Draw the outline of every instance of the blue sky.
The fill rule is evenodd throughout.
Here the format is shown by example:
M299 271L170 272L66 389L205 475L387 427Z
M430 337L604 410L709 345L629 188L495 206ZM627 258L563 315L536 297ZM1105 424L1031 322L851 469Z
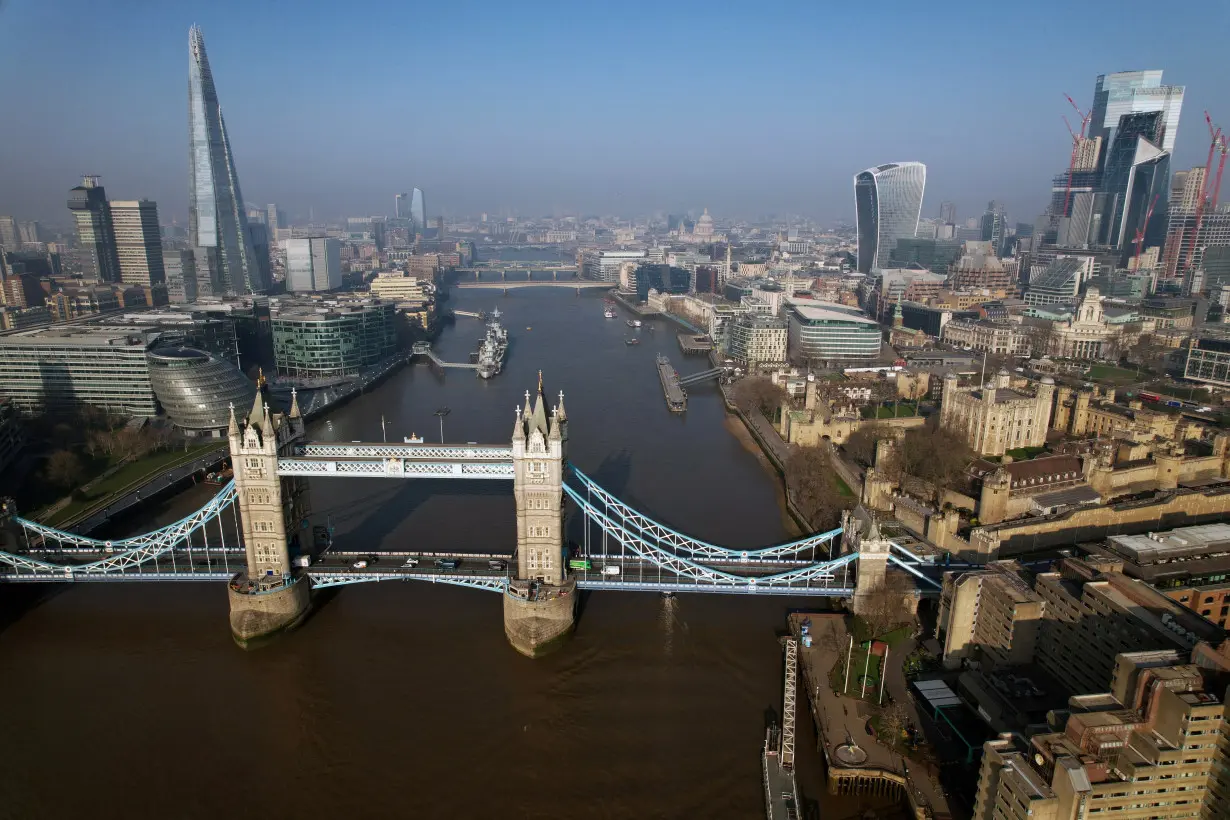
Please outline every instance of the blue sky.
M717 215L807 214L829 220L852 217L852 174L888 160L920 160L929 165L924 215L935 215L941 200L954 200L962 217L979 213L990 198L1007 202L1010 220L1032 221L1045 204L1050 175L1066 166L1070 143L1060 115L1073 115L1062 93L1088 108L1097 73L1162 67L1166 82L1187 86L1174 167L1203 163L1208 144L1203 109L1230 126L1230 98L1224 53L1230 3L1187 0L1181 3L1036 1L1031 3L781 2L381 2L106 0L0 0L0 213L66 224L65 194L82 172L100 173L111 198L156 198L165 222L187 220L187 31L192 22L202 25L245 196L252 203L277 202L293 215L336 216L391 212L394 192L423 187L430 212L622 213L709 208Z

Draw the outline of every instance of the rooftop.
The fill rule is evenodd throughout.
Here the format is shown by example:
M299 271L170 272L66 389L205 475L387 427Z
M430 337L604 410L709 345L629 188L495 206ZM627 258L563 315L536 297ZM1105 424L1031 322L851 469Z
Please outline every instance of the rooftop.
M879 327L879 323L862 314L858 309L835 303L812 301L803 302L788 300L792 311L801 319L807 322L844 322L875 326Z
M144 333L153 329L148 327L130 327L122 330L114 328L82 326L54 326L28 330L0 337L0 344L11 346L49 346L80 347L85 346L108 347L138 347L144 349L157 336Z
M1189 558L1208 557L1220 553L1230 553L1230 524L1216 523L1180 528L1166 532L1149 533L1141 535L1124 535L1112 536L1107 539L1109 549L1138 564L1165 563Z

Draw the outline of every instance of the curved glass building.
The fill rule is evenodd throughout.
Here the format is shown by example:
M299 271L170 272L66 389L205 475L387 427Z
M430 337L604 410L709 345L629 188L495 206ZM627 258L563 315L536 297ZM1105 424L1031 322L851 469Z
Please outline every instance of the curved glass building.
M231 405L242 408L250 406L254 402L256 387L232 363L209 353L186 347L151 349L147 354L151 384L155 395L172 423L189 435L219 435L227 427Z
M863 171L854 176L856 204L857 247L857 270L865 274L885 265L898 239L915 237L923 199L926 173L925 164L918 162L886 163Z

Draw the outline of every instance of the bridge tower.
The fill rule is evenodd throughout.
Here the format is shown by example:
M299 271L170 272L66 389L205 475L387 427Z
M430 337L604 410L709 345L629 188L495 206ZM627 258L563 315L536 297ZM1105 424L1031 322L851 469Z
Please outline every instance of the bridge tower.
M247 569L233 577L229 585L230 623L235 640L244 646L255 640L294 625L306 614L309 604L309 582L293 574L287 533L295 533L305 512L306 485L302 479L280 477L277 472L279 455L287 455L294 441L303 436L304 426L295 395L289 414L274 413L264 397L262 376L251 411L242 425L238 424L232 405L228 431L228 436L237 497L237 506L246 552Z
M530 657L538 657L569 634L574 626L575 580L569 576L564 542L563 485L567 456L567 421L562 392L556 405L548 410L540 372L537 395L532 402L527 390L524 410L517 408L512 439L517 530L516 570L504 598L505 631L509 641L518 651Z

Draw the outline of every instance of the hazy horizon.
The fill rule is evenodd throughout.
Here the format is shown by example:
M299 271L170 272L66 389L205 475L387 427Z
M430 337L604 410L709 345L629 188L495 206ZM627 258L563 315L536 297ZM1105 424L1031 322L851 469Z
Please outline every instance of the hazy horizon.
M424 188L430 214L634 214L709 210L719 218L750 218L769 213L806 215L825 223L853 219L853 175L864 168L890 161L920 160L929 167L922 215L936 216L941 201L955 201L961 218L977 215L992 198L1005 204L1011 221L1033 221L1047 203L1050 177L1066 166L1071 143L1060 117L1075 119L1064 92L1088 109L1097 74L1141 68L1163 68L1165 83L1187 86L1172 171L1203 163L1208 145L1203 111L1230 126L1230 97L1217 60L1230 8L1201 1L1157 15L1157 4L1117 3L1113 12L1043 0L1021 17L1010 8L960 2L925 9L904 3L827 11L805 3L784 3L751 17L700 3L620 4L619 13L556 3L271 3L252 5L223 0L193 9L187 4L11 0L0 9L0 107L11 116L0 150L0 214L68 225L65 199L83 173L99 173L111 199L156 199L163 224L187 224L187 78L189 25L201 24L244 194L250 203L276 202L293 217L391 214L395 192Z

